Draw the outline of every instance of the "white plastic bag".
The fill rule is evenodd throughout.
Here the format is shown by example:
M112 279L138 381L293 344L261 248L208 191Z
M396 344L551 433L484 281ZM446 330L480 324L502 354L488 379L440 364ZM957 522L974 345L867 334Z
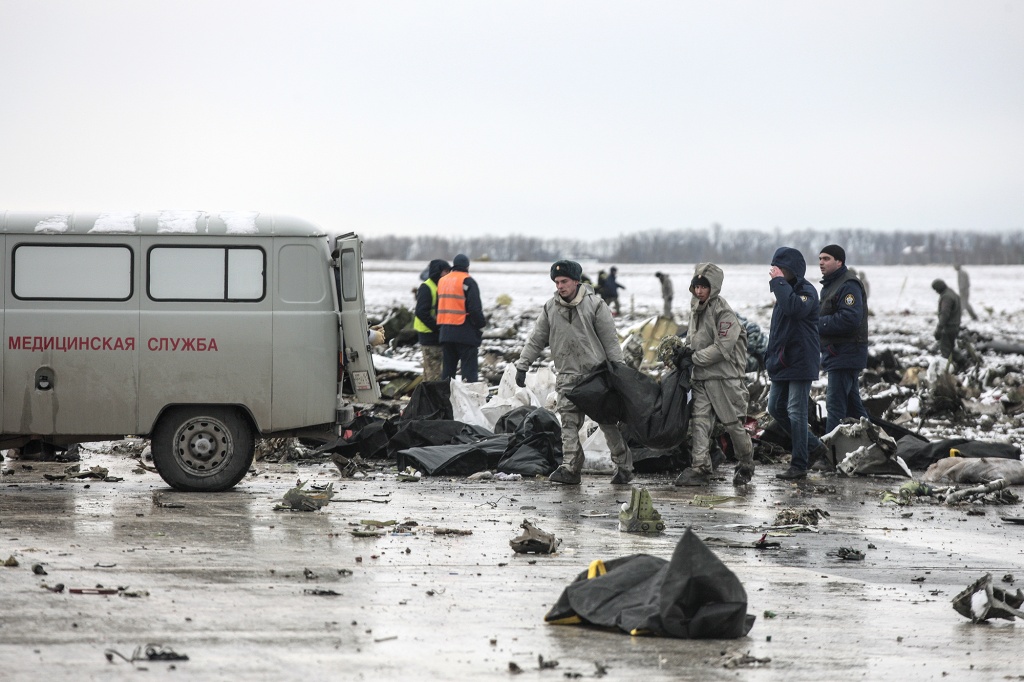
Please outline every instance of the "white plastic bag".
M453 420L481 427L491 430L494 426L489 423L481 409L488 397L488 386L486 382L467 383L452 379L450 383L451 402L453 407Z

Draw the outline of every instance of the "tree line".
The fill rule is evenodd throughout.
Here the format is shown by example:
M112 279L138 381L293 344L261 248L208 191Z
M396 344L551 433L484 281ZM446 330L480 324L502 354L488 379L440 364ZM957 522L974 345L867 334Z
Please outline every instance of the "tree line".
M972 264L985 265L1024 264L1024 232L993 233L953 232L929 234L914 232L879 232L859 229L781 231L767 232L750 230L728 231L716 224L705 230L648 230L596 241L577 239L548 239L518 235L465 237L421 236L385 236L364 239L363 255L368 259L427 261L463 252L475 260L514 261L551 261L563 258L622 263L645 263L714 262L722 264L752 264L769 262L776 248L783 245L797 248L808 257L817 254L821 247L834 242L843 246L854 265Z

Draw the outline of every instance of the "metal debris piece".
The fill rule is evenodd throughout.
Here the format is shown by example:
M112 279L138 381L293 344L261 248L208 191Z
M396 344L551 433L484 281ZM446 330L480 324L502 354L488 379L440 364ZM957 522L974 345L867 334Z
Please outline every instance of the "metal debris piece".
M864 552L850 547L840 547L837 552L837 556L841 559L849 561L862 561L866 558Z
M297 485L286 492L281 502L273 508L277 510L300 511L308 512L318 510L329 503L335 494L333 483L329 484L321 491L304 490L305 481L297 480Z
M405 470L399 472L396 479L401 482L418 482L422 480L422 472L409 465Z
M342 594L330 589L326 589L315 588L311 589L304 589L302 594L313 596L342 596Z
M11 555L3 562L3 566L8 567L16 567L20 565L16 558L12 555Z
M435 535L472 535L472 530L441 527L436 527L433 531Z
M665 525L659 512L654 509L652 499L647 489L634 486L631 490L630 502L622 504L619 514L619 528L620 532L645 533L657 533L665 530Z
M106 659L112 663L115 655L132 664L138 661L189 661L189 656L175 652L172 648L150 643L136 648L130 659L114 649L107 649L105 652Z
M154 505L161 508L183 508L186 506L182 503L168 500L164 491L154 491L152 495L152 500Z
M1013 621L1017 617L1024 618L1024 611L1020 610L1024 602L1024 593L1019 589L1014 593L993 585L991 574L987 573L953 598L952 603L954 610L975 623L983 622L991 618L998 618Z
M708 494L696 494L690 502L691 505L706 507L713 507L727 502L745 500L740 496L732 496Z
M551 660L545 661L543 655L538 654L538 666L541 670L557 668L559 664L559 660Z
M723 667L733 669L743 667L760 667L768 664L772 661L770 657L759 658L751 655L749 653L735 654L724 661Z
M987 495L1007 488L1009 484L1007 480L1001 478L989 483L968 488L957 490L948 494L945 499L945 504L950 505Z
M105 480L108 478L109 472L107 468L99 466L94 466L85 471L80 471L80 465L75 465L64 470L70 478L79 479L94 479ZM109 477L113 479L118 477Z
M524 529L523 533L510 541L510 545L515 553L551 554L555 552L560 541L553 535L535 526L528 520L524 520L520 527Z
M827 518L831 515L826 511L816 508L801 509L787 508L778 512L772 526L809 525L816 526L820 518Z

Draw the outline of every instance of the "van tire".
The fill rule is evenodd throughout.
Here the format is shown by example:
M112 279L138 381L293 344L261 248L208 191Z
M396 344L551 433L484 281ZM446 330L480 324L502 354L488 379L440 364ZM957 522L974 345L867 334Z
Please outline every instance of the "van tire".
M222 407L182 406L169 409L160 419L152 434L152 452L154 465L165 482L175 489L188 492L218 492L232 488L246 475L253 461L255 440L252 429L244 415L234 408Z

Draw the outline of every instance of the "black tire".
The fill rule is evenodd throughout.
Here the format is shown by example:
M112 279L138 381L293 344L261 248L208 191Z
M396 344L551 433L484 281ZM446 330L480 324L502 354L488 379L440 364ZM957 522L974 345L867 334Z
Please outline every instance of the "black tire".
M232 488L246 475L253 461L255 441L253 432L248 421L238 410L227 407L210 407L194 406L170 408L160 419L151 436L153 462L163 480L175 489L188 492L218 492Z

